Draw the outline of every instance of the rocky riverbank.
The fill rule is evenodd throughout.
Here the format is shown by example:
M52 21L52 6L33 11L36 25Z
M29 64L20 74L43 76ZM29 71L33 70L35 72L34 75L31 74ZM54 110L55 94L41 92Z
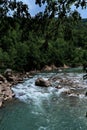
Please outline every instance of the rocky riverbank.
M12 100L15 96L11 88L12 86L18 84L18 83L22 83L24 78L29 78L33 76L33 74L38 73L38 71L34 70L36 71L32 71L24 73L18 73L14 72L10 69L6 69L4 73L2 74L0 74L0 109L2 107L5 101ZM46 71L58 70L59 72L63 70L60 68L55 67L54 65L50 66L47 66L47 65L39 72ZM34 83L37 85L38 85L40 81L40 85L44 86L48 86L47 87L50 85L50 81L43 82L45 81L42 79L38 79L40 80L36 79L38 80ZM63 67L66 68L66 66Z
M35 72L34 71L23 73L16 73L11 70L12 69L8 69L2 74L4 75L0 74L0 109L2 107L5 101L8 101L13 99L14 96L15 98L15 96L11 88L12 86L18 84L18 83L22 83L24 78L28 78L32 77L32 76Z

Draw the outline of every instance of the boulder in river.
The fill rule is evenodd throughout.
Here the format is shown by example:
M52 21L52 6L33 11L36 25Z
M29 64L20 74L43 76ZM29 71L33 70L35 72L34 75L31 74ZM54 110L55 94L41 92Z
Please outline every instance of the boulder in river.
M35 85L40 86L42 86L47 87L51 85L50 81L46 80L43 79L43 78L39 78L35 81Z

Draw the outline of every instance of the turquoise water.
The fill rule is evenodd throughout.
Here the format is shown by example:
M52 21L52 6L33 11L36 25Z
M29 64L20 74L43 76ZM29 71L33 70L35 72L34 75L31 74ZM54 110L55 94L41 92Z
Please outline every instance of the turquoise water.
M87 98L82 94L79 96L67 96L62 92L67 91L65 90L69 88L63 89L65 88L58 90L52 87L46 88L41 88L34 85L34 82L36 78L41 76L45 78L46 79L55 74L52 73L48 75L46 74L44 74L36 75L34 78L26 80L23 84L20 84L16 86L13 89L14 93L15 92L17 99L12 102L8 102L4 108L0 109L0 130L87 130L87 119L85 115L86 115L87 109ZM82 74L76 74L78 73L72 74L73 73L69 74L68 75L69 78L72 77L76 79L77 81L79 80L80 84L86 87L86 83L85 86L81 78L82 76ZM62 76L60 77L65 77L65 75L63 74L58 74Z

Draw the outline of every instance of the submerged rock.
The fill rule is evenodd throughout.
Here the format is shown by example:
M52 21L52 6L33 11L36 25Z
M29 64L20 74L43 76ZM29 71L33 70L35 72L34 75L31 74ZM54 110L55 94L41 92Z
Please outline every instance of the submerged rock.
M35 81L35 85L40 86L42 86L47 87L51 85L50 81L46 80L43 79L43 78L39 78Z

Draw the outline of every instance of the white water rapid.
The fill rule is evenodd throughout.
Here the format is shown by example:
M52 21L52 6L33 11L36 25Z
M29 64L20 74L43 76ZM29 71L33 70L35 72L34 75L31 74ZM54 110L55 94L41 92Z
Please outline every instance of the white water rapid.
M31 103L36 104L40 104L42 101L47 100L49 101L50 100L52 96L57 97L62 96L60 95L64 92L68 92L70 90L72 90L73 92L70 92L71 93L67 96L76 96L80 98L86 97L84 96L84 92L82 93L80 92L78 95L75 91L75 94L74 91L75 90L79 91L84 90L87 88L87 84L85 80L84 82L82 78L83 74L77 73L57 73L59 74L53 73L41 73L37 75L36 74L33 78L27 79L23 82L25 83L19 84L17 85L12 88L12 89L15 94L16 98L18 98L20 100L30 104ZM35 80L39 77L41 77L47 80L48 79L52 77L57 77L57 75L59 79L63 80L61 83L60 80L58 80L54 82L53 81L53 85L47 88L45 87L40 87L35 85ZM62 88L58 89L54 87L56 85L60 85L61 87Z

